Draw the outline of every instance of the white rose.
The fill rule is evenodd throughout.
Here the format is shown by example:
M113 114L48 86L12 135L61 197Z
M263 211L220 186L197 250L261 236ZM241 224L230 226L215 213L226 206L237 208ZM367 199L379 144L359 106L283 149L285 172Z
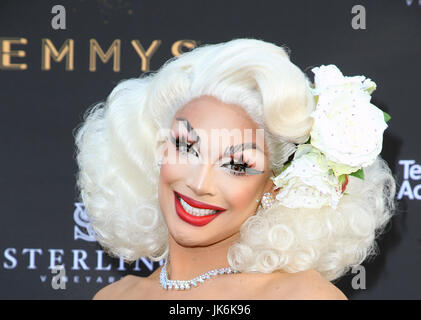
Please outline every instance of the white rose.
M320 208L325 205L329 205L335 209L341 196L341 187L338 179L329 169L327 160L319 151L309 144L303 144L298 146L294 158L288 167L277 176L271 178L276 186L280 189L275 198L283 205L290 208L298 208L302 207L311 208Z
M356 84L362 91L366 91L370 95L376 88L376 84L371 80L362 75L349 77L348 76L344 76L337 66L333 65L321 65L323 66L313 68L312 71L315 75L314 77L315 87L312 92L317 95L322 92L327 88L333 86L342 86L346 84Z
M313 68L317 81L315 90L318 94L317 106L311 116L315 119L311 132L311 143L323 153L330 162L341 164L341 166L331 166L337 176L341 174L354 172L360 168L371 165L382 150L383 132L388 127L384 119L384 113L370 102L371 97L369 93L375 89L375 83L363 76L355 77L343 77L339 70L330 66L321 69ZM331 74L335 80L328 79Z

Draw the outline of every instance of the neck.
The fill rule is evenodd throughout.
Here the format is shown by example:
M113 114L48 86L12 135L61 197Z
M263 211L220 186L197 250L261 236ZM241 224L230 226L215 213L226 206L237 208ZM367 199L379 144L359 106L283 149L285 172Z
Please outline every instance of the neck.
M176 242L174 238L169 234L169 259L167 267L168 278L172 280L189 280L210 270L222 268L229 266L227 255L229 247L239 238L239 232L217 243L203 247L186 247Z

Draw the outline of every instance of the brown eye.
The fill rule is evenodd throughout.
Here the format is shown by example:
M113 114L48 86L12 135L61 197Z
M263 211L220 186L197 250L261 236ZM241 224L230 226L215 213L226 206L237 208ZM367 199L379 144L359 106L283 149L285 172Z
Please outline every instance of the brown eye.
M235 163L234 158L231 158L230 162L223 165L223 167L227 167L231 170L228 170L230 175L241 176L246 176L260 174L264 173L264 171L257 170L253 168L254 162L250 163L246 161L242 163L240 159L240 162L236 162ZM243 159L243 157L240 158Z
M230 162L223 165L224 167L227 166L228 166L232 169L228 171L230 172L228 173L239 176L242 176L246 174L246 169L249 168L249 164L247 163L235 163L233 158L231 158Z

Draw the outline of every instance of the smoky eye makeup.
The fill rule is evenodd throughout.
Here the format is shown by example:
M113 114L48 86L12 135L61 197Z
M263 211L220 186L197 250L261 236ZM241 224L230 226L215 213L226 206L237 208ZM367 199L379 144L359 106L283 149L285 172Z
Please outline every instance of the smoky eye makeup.
M265 172L263 171L255 169L256 163L255 161L247 160L242 153L239 157L238 155L236 158L234 154L229 154L230 159L229 163L226 163L222 165L224 166L228 165L232 167L240 168L240 172L242 172L242 174L238 174L238 170L233 170L233 172L236 172L235 175L252 175L261 174Z
M255 168L256 164L256 161L251 161L244 157L243 152L249 150L258 150L264 152L254 143L250 142L248 143L241 144L234 146L228 146L225 150L222 156L229 159L228 162L225 162L220 166L226 168L229 174L237 176L243 176L261 174L265 172ZM177 151L184 153L190 154L190 150L194 156L199 156L199 154L193 147L195 144L200 149L200 138L188 120L184 118L176 118L176 120L182 122L187 131L186 133L182 126L180 130L175 135L172 130L170 133L170 141L174 144ZM194 139L190 139L190 135L194 137ZM239 156L237 154L241 152Z
M177 117L176 120L184 124L184 127L187 132L188 136L191 136L193 140L199 144L200 142L200 138L199 136L188 120L185 118L183 118ZM183 130L183 126L181 127L178 128L182 130Z
M182 152L190 153L190 151L194 151L191 153L196 156L199 156L198 152L194 149L193 148L197 141L189 142L187 137L184 135L174 135L171 131L169 136L170 140L174 145L177 151Z
M254 161L245 160L243 153L236 157L233 153L225 157L229 161L226 161L220 166L228 169L228 173L235 176L243 176L261 174L265 172L254 168L256 162ZM176 150L183 153L192 154L195 156L199 156L198 152L192 147L197 143L187 141L187 137L183 135L176 136L170 133L170 138L171 142L175 145Z

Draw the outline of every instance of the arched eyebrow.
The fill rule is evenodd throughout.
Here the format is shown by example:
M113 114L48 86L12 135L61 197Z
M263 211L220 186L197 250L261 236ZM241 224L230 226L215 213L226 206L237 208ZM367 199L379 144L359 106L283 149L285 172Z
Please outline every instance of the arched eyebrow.
M239 151L243 151L249 149L254 149L258 150L263 153L264 153L255 143L249 142L247 143L239 144L235 146L231 146L233 145L227 147L223 154L224 156L234 154L238 152Z
M225 156L237 153L239 151L243 151L249 149L254 149L258 150L264 154L266 153L253 142L249 142L247 143L239 144L235 146L228 146L225 150L223 154L223 156ZM200 145L200 138L193 127L190 123L186 118L177 117L176 120L181 121L186 125L186 128L198 145Z

